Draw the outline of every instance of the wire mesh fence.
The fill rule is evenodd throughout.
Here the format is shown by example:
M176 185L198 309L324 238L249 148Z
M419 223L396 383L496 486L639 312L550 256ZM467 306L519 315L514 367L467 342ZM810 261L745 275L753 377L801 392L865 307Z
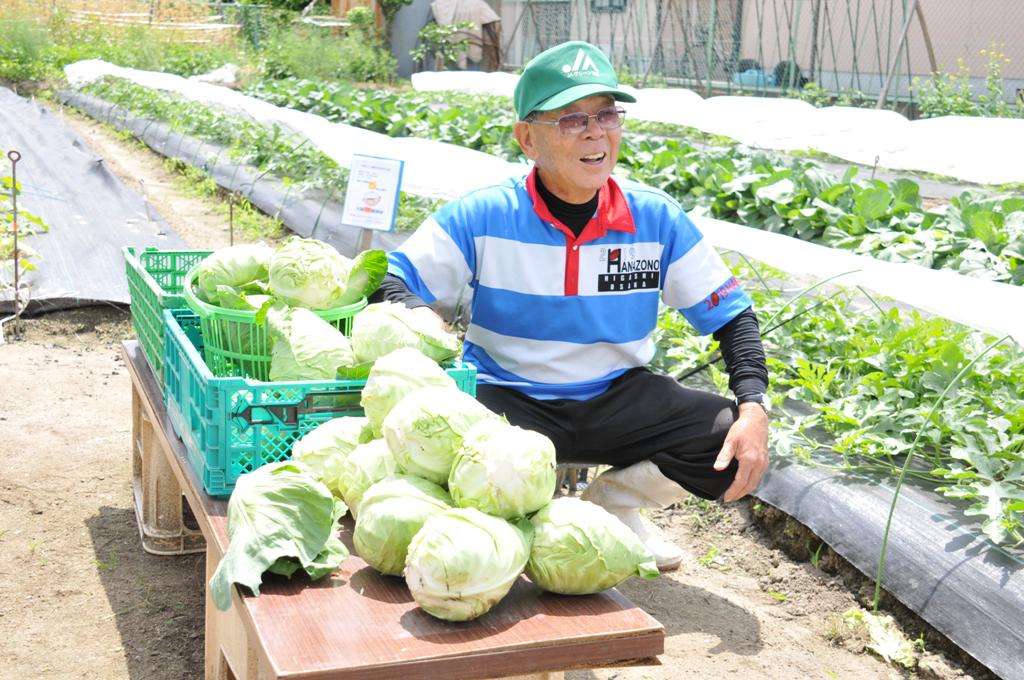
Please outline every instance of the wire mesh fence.
M936 72L958 73L970 83L976 95L986 92L985 78L994 63L1001 69L1003 96L1010 102L1024 90L1024 42L1017 39L1024 26L1024 1L1012 0L502 0L501 11L506 43L505 64L518 67L539 51L564 40L584 39L600 46L635 84L651 85L661 83L691 87L706 95L738 92L770 94L801 88L812 81L834 96L845 93L890 105L904 105L913 102L915 78L929 79Z

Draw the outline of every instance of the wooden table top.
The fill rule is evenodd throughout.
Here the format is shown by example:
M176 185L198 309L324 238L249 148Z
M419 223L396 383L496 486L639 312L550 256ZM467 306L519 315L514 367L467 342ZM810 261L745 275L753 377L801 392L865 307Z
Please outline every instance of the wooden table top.
M353 549L351 517L342 521L341 538L352 553L332 575L313 583L303 574L290 580L267 574L259 598L247 594L233 599L249 631L259 636L265 655L280 677L358 679L481 678L637 663L657 664L656 656L664 651L664 627L614 589L590 596L562 596L543 592L522 575L507 596L488 613L471 622L453 623L434 618L418 608L402 578L381 575L358 557ZM226 519L227 501L210 498L189 462L184 445L173 431L166 415L161 391L136 341L125 341L122 348L133 382L171 461L171 466L206 538L221 556L227 548Z

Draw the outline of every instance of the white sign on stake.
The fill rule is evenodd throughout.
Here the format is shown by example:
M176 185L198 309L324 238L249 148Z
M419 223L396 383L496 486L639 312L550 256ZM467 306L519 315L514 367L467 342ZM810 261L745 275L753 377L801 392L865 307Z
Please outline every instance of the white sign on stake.
M346 225L366 229L384 231L392 231L396 217L404 162L400 160L353 154L349 173L349 179L343 208L342 223Z

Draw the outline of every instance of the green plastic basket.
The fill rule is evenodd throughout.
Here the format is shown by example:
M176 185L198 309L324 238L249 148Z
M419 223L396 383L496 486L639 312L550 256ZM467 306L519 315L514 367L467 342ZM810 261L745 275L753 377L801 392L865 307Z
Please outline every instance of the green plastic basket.
M210 496L230 495L239 476L268 463L289 459L294 441L329 419L349 415L364 415L360 403L365 380L261 382L243 378L214 376L202 358L203 340L200 317L186 309L165 311L165 399L168 416L172 426L185 445L190 462ZM475 396L477 371L472 365L455 362L444 368L462 392Z
M164 324L163 313L164 309L183 309L187 306L182 293L186 273L208 255L210 251L191 250L187 251L165 250L150 247L138 252L133 247L123 247L130 301L132 325L144 354L159 384L163 385Z
M204 357L212 373L219 377L246 377L263 381L269 380L272 347L265 324L256 323L256 311L234 310L212 305L198 298L193 285L198 273L198 266L186 273L183 293L187 306L199 317L204 341ZM337 328L345 335L351 335L352 321L355 314L367 306L366 297L351 305L325 310L313 310L317 315Z

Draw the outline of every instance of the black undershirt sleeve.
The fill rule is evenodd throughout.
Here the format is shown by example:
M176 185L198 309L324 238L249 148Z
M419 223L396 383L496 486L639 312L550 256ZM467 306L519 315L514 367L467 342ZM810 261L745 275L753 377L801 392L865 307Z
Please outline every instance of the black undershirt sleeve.
M754 395L766 393L768 384L768 374L764 349L760 337L759 324L755 312L749 307L713 333L713 338L720 343L720 348L729 378L729 387L740 402Z
M417 307L427 306L425 302L409 290L404 280L399 277L389 273L384 278L377 290L368 297L370 304L385 301L403 304L410 309Z

